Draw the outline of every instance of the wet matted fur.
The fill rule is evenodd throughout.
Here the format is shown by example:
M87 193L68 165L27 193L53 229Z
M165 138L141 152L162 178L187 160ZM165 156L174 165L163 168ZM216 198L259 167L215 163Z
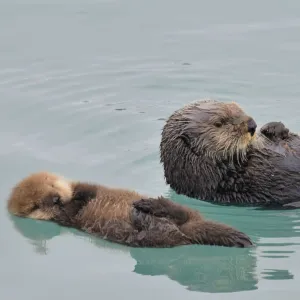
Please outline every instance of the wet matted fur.
M260 131L256 130L256 124L252 117L247 115L239 105L233 102L228 103L209 99L194 102L175 111L164 124L160 146L160 157L164 170L164 174L166 181L175 192L194 198L221 205L253 206L265 208L300 208L300 139L298 135L289 131L281 122L270 122L263 126Z
M135 247L170 247L193 244L214 245L232 247L246 247L254 245L247 235L227 225L204 219L199 212L174 202L163 197L151 198L130 190L109 187L97 184L74 181L70 181L60 176L47 172L40 172L29 175L14 186L8 200L8 211L16 216L53 221L63 226L72 227L114 242Z

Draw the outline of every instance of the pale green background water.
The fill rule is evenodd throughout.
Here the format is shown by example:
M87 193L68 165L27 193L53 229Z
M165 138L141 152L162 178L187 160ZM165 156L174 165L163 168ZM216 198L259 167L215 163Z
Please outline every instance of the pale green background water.
M300 1L241 1L111 0L104 1L80 0L39 0L0 0L0 162L1 166L0 247L0 299L144 299L229 299L266 299L299 298L300 284L300 237L299 230L300 212L255 211L250 209L218 207L172 194L165 184L159 158L160 133L164 121L174 110L195 99L206 97L238 101L260 124L272 120L282 120L293 130L299 130L300 60ZM161 194L200 210L206 217L228 223L248 233L258 243L254 249L234 249L196 246L171 249L133 249L108 243L50 223L13 218L8 215L5 201L13 184L32 171L49 170L75 179L90 180L110 185L132 188L154 195Z

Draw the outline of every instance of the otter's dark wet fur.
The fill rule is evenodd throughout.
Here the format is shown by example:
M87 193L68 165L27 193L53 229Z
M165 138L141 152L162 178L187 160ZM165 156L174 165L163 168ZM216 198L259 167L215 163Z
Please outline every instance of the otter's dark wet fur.
M170 247L193 244L214 245L232 247L247 247L253 244L247 235L229 226L204 219L199 212L171 201L163 197L150 198L129 190L112 188L101 185L89 183L69 181L59 176L45 172L39 172L31 175L23 179L14 187L8 200L8 210L13 214L19 216L52 221L64 226L72 227L114 242L134 247Z
M175 192L194 198L220 205L253 206L267 209L291 209L300 207L300 139L298 135L289 131L281 122L271 122L264 125L260 131L256 130L256 122L249 116L235 103L227 103L209 99L194 102L181 108L173 113L166 122L163 128L160 146L160 155L166 181Z

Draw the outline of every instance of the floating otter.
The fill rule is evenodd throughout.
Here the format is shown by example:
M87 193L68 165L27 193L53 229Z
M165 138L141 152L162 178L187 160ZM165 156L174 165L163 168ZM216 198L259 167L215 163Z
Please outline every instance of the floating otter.
M114 242L134 247L171 247L192 244L215 245L231 247L247 247L253 245L249 237L243 233L229 226L206 220L196 211L161 197L155 199L143 196L133 191L122 189L110 188L102 185L70 181L60 176L46 172L40 172L29 175L13 187L8 202L8 209L10 213L22 217L53 221L61 225L75 228Z
M160 146L160 155L166 181L175 192L194 198L220 205L253 206L272 209L278 208L291 209L300 207L300 139L298 135L289 131L282 122L270 122L263 126L260 131L256 130L257 125L253 118L247 115L237 103L226 103L208 99L195 102L185 106L173 113L166 122L163 128Z

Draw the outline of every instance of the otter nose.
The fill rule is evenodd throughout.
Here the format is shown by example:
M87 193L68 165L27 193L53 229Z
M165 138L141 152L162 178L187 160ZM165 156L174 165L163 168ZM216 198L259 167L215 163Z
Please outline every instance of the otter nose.
M253 136L256 130L257 126L256 122L251 118L247 123L248 127L248 131L251 135L252 136Z

